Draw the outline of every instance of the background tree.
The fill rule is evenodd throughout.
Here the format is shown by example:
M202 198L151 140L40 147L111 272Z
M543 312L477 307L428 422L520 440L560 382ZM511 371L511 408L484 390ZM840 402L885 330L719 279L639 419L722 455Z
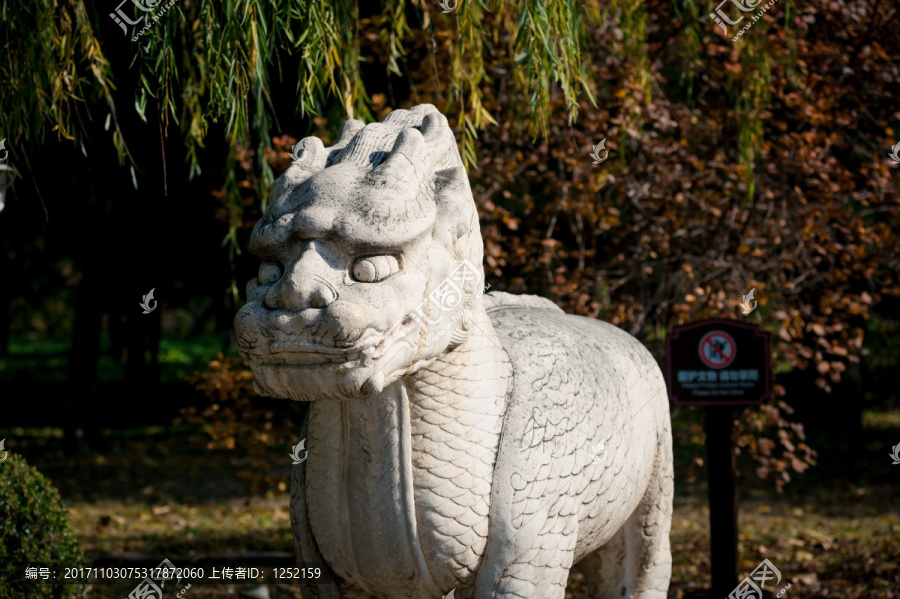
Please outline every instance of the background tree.
M869 380L858 367L874 313L882 331L895 325L898 300L897 171L885 156L900 128L898 65L889 53L899 44L895 7L873 1L780 1L737 42L721 37L694 0L582 2L573 0L464 1L450 14L423 0L385 0L378 6L341 0L292 4L180 0L135 43L106 15L116 7L101 2L4 0L0 30L7 60L0 62L0 131L9 138L11 161L24 175L15 189L21 201L5 215L6 257L12 276L21 275L11 249L47 243L71 259L80 279L68 379L88 396L96 384L97 334L105 314L129 383L153 381L154 329L125 309L155 281L168 298L182 289L219 298L213 311L224 328L238 302L237 282L251 278L256 262L241 252L275 176L289 163L290 132L305 131L331 140L344 118L380 119L392 109L430 101L449 114L455 125L484 225L487 277L493 288L549 296L571 312L604 318L637 334L660 354L665 332L675 324L711 316L734 317L739 296L756 286L761 308L751 317L776 335L780 381L771 404L744 412L741 443L755 457L761 477L776 471L779 486L814 460L799 423L789 418L796 407L814 420L807 392L812 384L826 393L855 371L857 381ZM859 421L863 392L845 386L833 404L827 426ZM594 166L586 153L603 137L612 158ZM223 233L230 260L197 240ZM203 216L215 211L225 228Z

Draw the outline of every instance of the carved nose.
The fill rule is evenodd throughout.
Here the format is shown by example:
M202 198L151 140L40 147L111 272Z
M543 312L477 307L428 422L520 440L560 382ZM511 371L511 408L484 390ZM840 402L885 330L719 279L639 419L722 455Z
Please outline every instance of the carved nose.
M301 264L304 260L300 260L275 283L267 292L264 303L268 309L279 310L300 311L308 308L319 309L325 308L337 299L337 293L332 284L319 274L309 271L308 265Z

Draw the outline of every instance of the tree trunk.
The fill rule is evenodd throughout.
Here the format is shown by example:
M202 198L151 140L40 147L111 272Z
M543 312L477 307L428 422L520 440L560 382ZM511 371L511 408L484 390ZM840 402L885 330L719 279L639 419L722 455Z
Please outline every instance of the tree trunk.
M86 442L95 447L99 442L102 431L98 421L97 404L97 384L99 349L102 314L102 290L99 283L97 270L101 263L97 259L94 251L88 250L83 261L83 278L76 292L75 318L72 343L67 371L68 384L66 406L67 413L65 439L67 451L75 451L77 447L76 429L80 428L84 430Z
M12 274L8 254L4 251L0 251L0 282L4 282L0 286L0 356L7 356L9 353L9 346L11 327L11 316L10 312L11 302L12 285L8 283L12 282Z

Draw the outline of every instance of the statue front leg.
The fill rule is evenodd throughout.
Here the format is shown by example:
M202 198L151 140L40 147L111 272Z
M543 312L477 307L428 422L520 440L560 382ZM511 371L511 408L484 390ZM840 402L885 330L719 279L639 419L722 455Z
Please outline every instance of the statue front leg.
M340 595L341 599L379 599L375 596L370 594L351 582L342 582L340 585Z
M489 594L476 594L475 599L529 599L537 597L549 599L564 599L569 570L568 568L535 567L530 564L513 564L497 583L495 589Z
M577 538L577 518L573 515L547 517L546 513L534 516L532 522L526 522L510 540L508 546L495 553L485 569L479 572L473 599L564 599L569 573L572 566ZM567 503L569 498L562 496L556 502ZM534 521L540 521L538 530L531 526Z
M300 565L320 564L326 570L329 577L334 580L334 574L325 562L316 545L311 529L308 516L306 496L306 462L292 466L290 513L295 550L295 554ZM361 599L369 599L369 596L355 595L344 595L335 583L327 584L309 584L301 582L300 587L303 599L342 599L346 597L357 597ZM301 427L300 438L306 440L308 434L309 416L308 412Z

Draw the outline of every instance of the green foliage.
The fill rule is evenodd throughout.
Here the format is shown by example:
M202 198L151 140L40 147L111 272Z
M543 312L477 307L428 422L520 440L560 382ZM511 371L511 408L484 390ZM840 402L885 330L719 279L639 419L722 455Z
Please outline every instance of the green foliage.
M83 2L76 0L51 1L4 0L0 7L0 30L4 44L4 60L0 61L0 78L4 88L0 98L0 130L14 142L24 139L41 142L49 129L72 141L78 140L73 121L77 118L76 105L98 96L108 101L111 114L116 116L110 95L112 74L96 37ZM121 142L121 132L116 124L112 142Z
M85 596L85 587L80 584L63 584L61 576L48 581L24 579L25 568L32 566L53 567L47 562L65 562L71 565L86 565L88 561L73 533L68 514L57 491L48 480L16 454L9 453L9 457L0 466L0 597L27 597L31 599L67 599Z
M39 381L43 383L64 383L71 349L70 344L64 340L44 337L28 338L13 336L10 345L10 356L0 356L0 381ZM228 342L227 334L204 334L190 337L165 337L160 340L158 358L160 383L178 383L195 370L205 367ZM100 339L101 354L98 360L98 380L101 384L124 380L125 374L120 357L110 353L110 336L104 333ZM236 349L231 352L237 356Z
M170 122L180 127L193 176L199 172L198 154L213 123L222 121L231 151L225 172L232 172L238 149L256 147L257 187L264 206L273 176L263 157L276 118L270 95L271 77L286 77L282 64L290 57L297 63L297 108L302 115L322 115L333 101L342 106L346 116L371 120L370 103L360 72L360 20L356 3L348 0L302 3L276 3L263 0L180 0L132 46L141 82L132 106L144 121L148 110L157 110L167 135ZM468 167L476 162L473 141L482 129L497 122L482 102L486 52L490 49L498 24L511 27L510 68L520 96L529 98L532 132L546 135L554 85L560 90L571 122L577 117L581 94L596 105L583 61L584 42L600 21L600 4L570 0L530 0L522 4L508 0L467 0L446 16L425 0L383 0L380 35L390 50L389 72L399 74L398 62L411 31L406 12L410 5L419 14L419 27L433 35L451 23L455 26L448 85L463 136L463 153ZM41 139L47 126L80 145L82 133L73 124L79 117L78 104L104 97L108 106L107 124L115 125L110 137L123 162L128 152L125 136L119 127L112 96L113 76L83 0L25 2L16 0L1 5L0 39L17 40L6 44L9 60L0 64L0 80L9 81L0 99L0 128L14 138ZM646 11L642 2L623 0L612 5L623 24L625 39L622 51L634 57L642 88L649 92L649 72L646 43ZM234 252L236 229L242 215L240 195L232 176L224 184L234 219L230 231Z
M576 119L579 92L584 92L592 103L596 103L587 85L587 77L581 62L583 37L586 33L579 11L580 2L572 0L534 0L523 3L514 40L513 54L521 89L529 89L534 126L546 137L551 103L551 82L558 85L566 103L570 123Z
M751 201L755 194L754 158L761 149L764 137L764 113L768 106L771 94L771 67L770 52L761 26L758 31L749 30L744 44L738 46L740 54L741 75L737 97L739 163L748 169L746 180L748 184L746 200Z
M131 44L134 54L130 65L141 72L132 106L145 122L147 110L157 110L166 136L171 124L180 128L192 177L200 171L199 153L213 124L223 123L229 152L225 162L223 192L229 216L227 241L232 255L239 253L238 232L247 215L234 170L244 155L253 155L255 195L264 210L274 175L264 156L277 122L270 89L274 79L297 78L295 109L303 116L321 117L338 105L345 116L373 121L372 105L361 76L362 44L372 45L355 2L348 0L290 3L261 0L179 0L145 35ZM430 37L433 51L449 36L449 69L434 68L437 89L448 89L449 105L441 107L456 116L466 168L477 165L476 140L489 125L497 125L498 107L484 104L486 89L491 82L485 66L504 52L516 103L521 102L532 135L546 138L559 95L571 125L585 100L597 107L590 63L604 57L588 51L589 41L613 21L621 32L621 39L606 49L630 64L629 86L640 98L625 117L628 131L639 138L647 117L639 107L651 101L652 77L647 5L639 0L615 0L609 3L569 0L461 0L454 11L443 15L437 3L420 0L382 0L375 36L387 51L386 72L401 77L401 65L418 32ZM47 127L82 146L79 106L101 98L108 106L106 121L121 164L127 157L134 168L111 94L114 77L91 22L106 17L107 7L96 6L101 15L89 16L84 0L39 1L6 0L0 8L0 39L6 39L7 60L0 62L0 80L8 81L0 98L0 130L13 138L42 139ZM763 116L770 103L771 73L764 26L758 26L734 46L740 54L740 72L732 74L731 98L738 129L739 156L750 199L755 193L754 160L763 148ZM703 55L711 40L701 25L702 8L693 0L671 0L669 5L680 29L679 42L684 62L680 83L693 103L696 76L716 64ZM795 61L794 45L788 60ZM786 12L794 5L784 0Z
M700 10L696 0L672 0L670 5L676 17L684 23L684 46L682 51L683 63L679 82L685 89L686 102L693 107L694 103L695 79L701 71L702 64L703 40L700 17Z

